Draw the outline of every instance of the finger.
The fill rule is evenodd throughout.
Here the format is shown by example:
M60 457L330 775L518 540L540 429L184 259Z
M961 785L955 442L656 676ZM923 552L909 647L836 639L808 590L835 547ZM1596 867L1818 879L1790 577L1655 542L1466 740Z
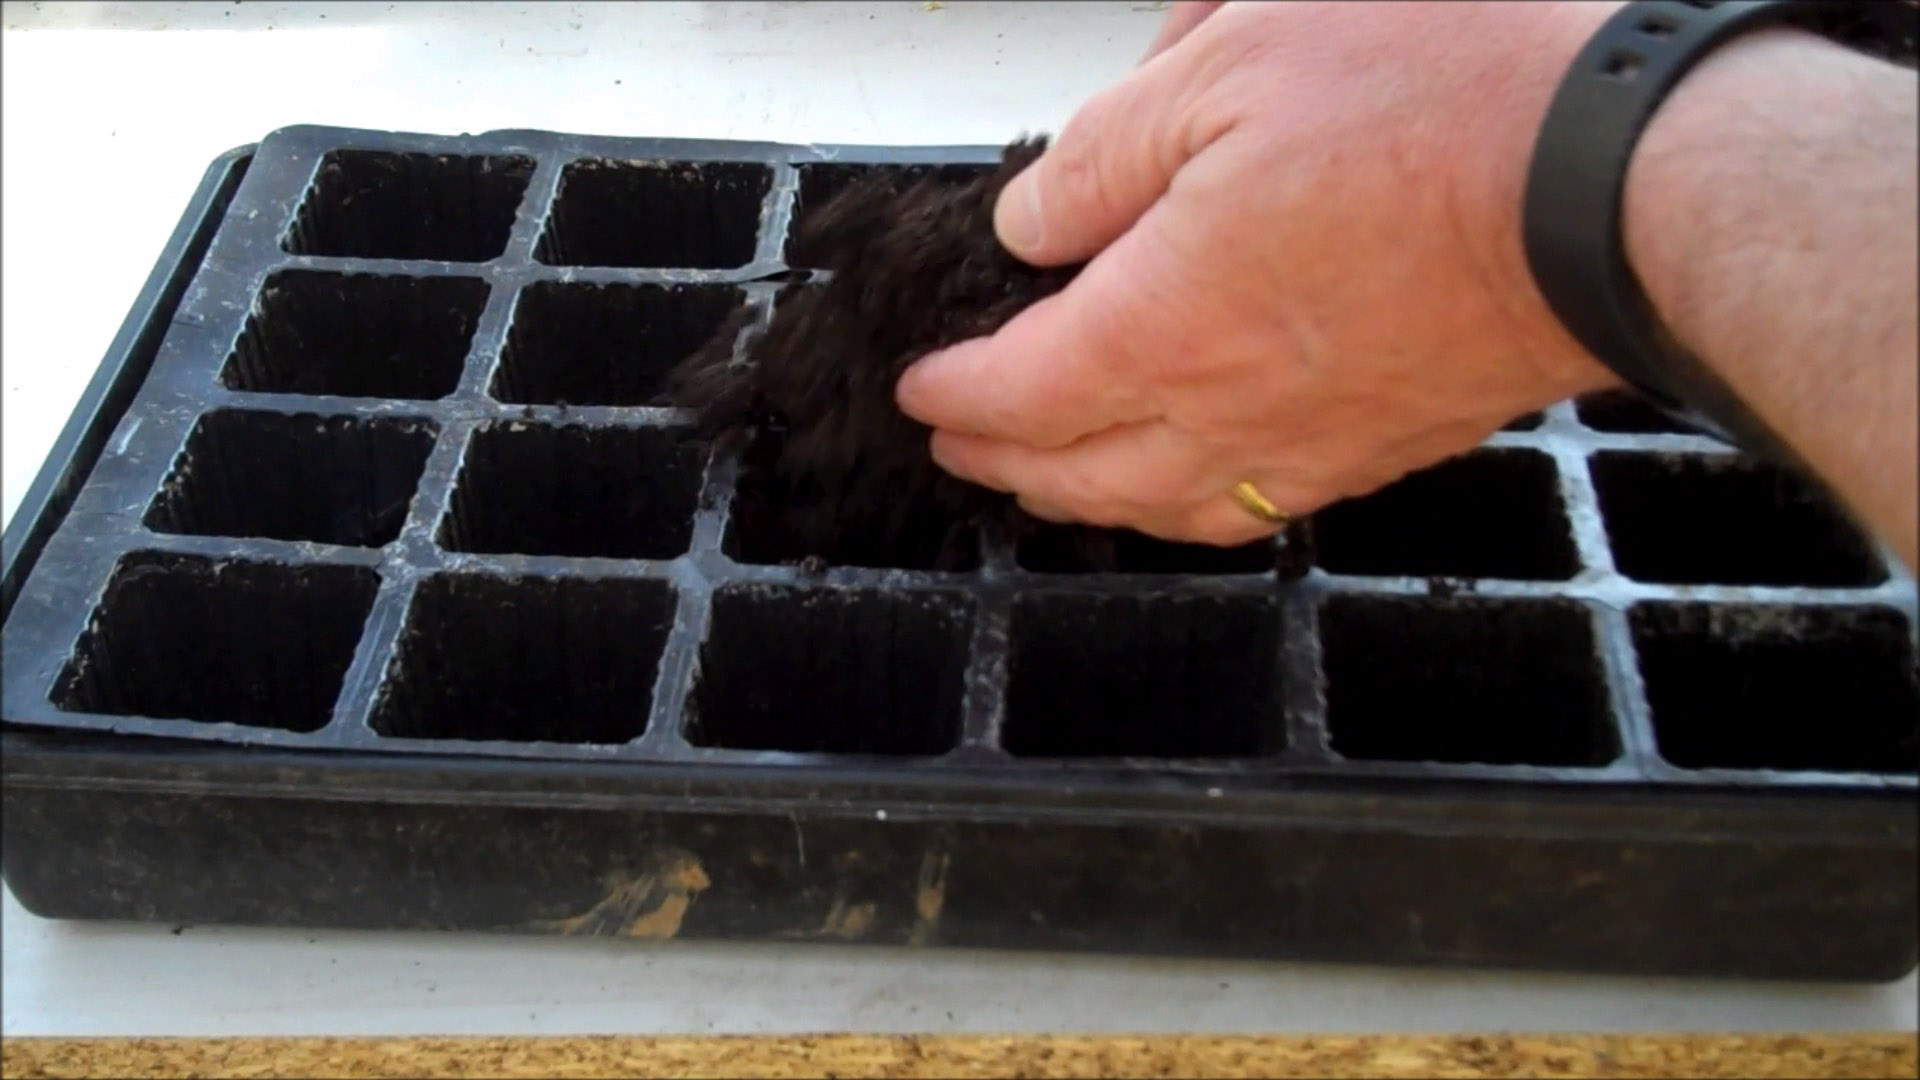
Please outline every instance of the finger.
M1019 443L1038 448L1057 448L1113 426L1149 420L1157 413L1152 393L1136 379L1121 377L1123 344L1113 313L1138 305L1138 280L1123 259L1103 259L1089 266L1066 290L1031 305L991 336L961 343L921 358L899 379L895 399L906 414L937 429Z
M998 490L1011 492L1089 524L1105 526L1131 526L1159 520L1224 488L1213 477L1206 453L1168 425L1157 421L1112 428L1061 448L1044 449L938 430L930 444L934 460L951 474Z
M1269 522L1250 513L1224 491L1219 495L1203 501L1191 509L1172 529L1185 542L1222 546L1237 546L1273 536L1285 528L1286 522Z
M1030 515L1044 521L1055 524L1073 524L1078 520L1065 511L1045 501L1022 495L1016 500L1019 506Z
M995 230L1010 253L1035 266L1063 265L1089 259L1121 235L1166 191L1179 167L1221 133L1207 124L1207 111L1196 107L1206 84L1197 74L1204 50L1182 50L1137 70L1089 100L1069 121L1049 149L1005 186L995 205Z
M1142 65L1181 40L1193 29L1224 4L1225 0L1181 0L1171 5L1156 35L1141 60Z
M1290 521L1307 513L1313 504L1306 491L1273 474L1257 474L1251 481L1258 492L1284 516L1285 520L1273 521L1242 506L1232 493L1232 484L1222 485L1219 490L1187 506L1142 520L1136 527L1141 531L1165 540L1214 546L1233 547L1272 537L1284 529Z

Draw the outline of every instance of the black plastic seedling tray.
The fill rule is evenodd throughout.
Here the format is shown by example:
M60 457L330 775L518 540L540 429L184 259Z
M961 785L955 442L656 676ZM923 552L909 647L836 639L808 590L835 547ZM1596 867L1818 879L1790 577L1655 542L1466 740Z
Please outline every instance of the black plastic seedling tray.
M788 227L856 174L896 167L963 181L992 164L995 149L827 147L502 133L453 138L297 126L216 161L5 541L4 877L26 908L53 917L963 945L1880 980L1915 966L1917 716L1914 585L1813 491L1625 398L1569 402L1512 425L1476 452L1322 513L1279 543L1226 552L1125 539L1118 573L1089 572L1056 537L982 537L977 567L935 573L906 551L892 565L815 567L730 519L735 462L689 439L681 412L652 405L666 372L743 300L765 310L814 258L787 246Z

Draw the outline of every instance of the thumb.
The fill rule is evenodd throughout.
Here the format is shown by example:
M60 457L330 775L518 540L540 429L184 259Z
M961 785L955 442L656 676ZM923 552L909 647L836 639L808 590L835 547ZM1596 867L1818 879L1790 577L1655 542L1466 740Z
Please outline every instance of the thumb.
M1124 233L1167 189L1179 167L1217 134L1204 131L1192 104L1201 99L1196 58L1205 46L1197 32L1089 100L1069 121L1047 151L1005 185L995 205L995 230L1002 244L1015 256L1036 267L1061 265L1088 260Z

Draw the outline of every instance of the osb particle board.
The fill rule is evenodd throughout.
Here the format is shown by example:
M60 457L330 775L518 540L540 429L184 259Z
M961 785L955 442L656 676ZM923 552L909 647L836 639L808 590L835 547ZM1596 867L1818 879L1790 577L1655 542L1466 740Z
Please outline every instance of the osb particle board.
M1917 1041L1910 1033L1802 1035L1360 1036L1320 1037L1186 1036L797 1036L621 1037L8 1039L0 1043L0 1072L7 1077L775 1077L1079 1077L1112 1076L1255 1077L1915 1077Z

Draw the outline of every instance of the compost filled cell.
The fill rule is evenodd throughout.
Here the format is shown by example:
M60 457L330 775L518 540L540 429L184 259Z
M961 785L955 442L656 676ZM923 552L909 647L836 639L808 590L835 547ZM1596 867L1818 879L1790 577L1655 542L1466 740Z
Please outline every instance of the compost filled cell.
M765 165L747 162L641 162L589 159L567 165L554 204L534 255L540 262L552 265L721 269L742 266L753 259L763 201L771 187L772 171Z
M1513 419L1503 426L1500 430L1511 432L1523 432L1537 429L1544 421L1544 412L1535 411L1527 413Z
M895 191L903 190L915 183L929 179L939 184L961 186L991 172L993 167L984 165L884 165L841 163L811 163L798 166L799 180L793 221L784 255L787 264L796 267L818 267L824 265L830 253L819 250L798 238L807 229L813 214L836 195L854 185L882 179Z
M489 287L482 279L454 277L414 277L290 270L269 277L221 376L228 388L243 391L438 400L455 390Z
M205 414L196 424L172 470L146 514L145 525L159 532L262 538L377 547L392 541L402 527L437 429L428 421L223 410Z
M54 705L68 711L236 724L308 732L327 724L379 581L365 568L315 565L296 566L139 551L120 560L101 600L53 692Z
M687 551L706 455L704 447L671 428L563 426L511 421L485 426L474 433L438 540L452 551L637 559L671 559Z
M1583 424L1597 431L1612 433L1654 434L1703 434L1698 429L1675 418L1650 402L1643 396L1631 390L1601 391L1575 401L1576 414Z
M1025 570L1054 574L1073 574L1093 572L1220 575L1269 573L1275 571L1277 555L1274 541L1266 540L1232 547L1168 542L1130 530L1062 526L1043 529L1020 539L1016 547L1016 563Z
M661 394L670 368L707 341L744 296L732 286L538 282L525 288L518 298L512 324L490 391L495 400L512 403L631 406L651 404Z
M967 661L972 601L955 593L812 589L742 585L717 590L686 734L694 745L795 752L905 756L937 755L956 746L960 735L962 680Z
M525 156L460 155L339 150L324 157L286 241L287 251L297 254L378 259L412 259L469 262L487 261L502 254L535 163Z
M1280 667L1281 640L1278 600L1271 596L1080 595L1040 592L1019 596L1013 612L1007 710L1001 742L1013 755L1061 758L1148 758L1181 759L1259 756L1278 752L1284 745Z
M1885 580L1886 569L1867 541L1825 495L1790 472L1755 460L1727 455L1661 455L1605 451L1589 461L1617 569L1632 579L1659 583L1843 587L1873 585Z
M1533 580L1562 580L1575 575L1580 565L1558 491L1556 470L1552 458L1526 449L1480 450L1411 474L1370 495L1337 503L1313 515L1312 525L1319 564L1332 573L1357 575L1482 577Z
M1618 757L1620 749L1588 614L1579 604L1563 601L1513 601L1336 596L1320 607L1319 619L1331 746L1349 759L1541 766L1602 766Z
M1911 775L1920 772L1920 686L1908 624L1898 611L1876 607L1787 608L1782 606L1652 603L1635 606L1630 619L1659 752L1669 763L1686 768L1860 771Z
M373 716L372 727L381 735L399 738L617 744L639 736L646 727L659 660L670 627L675 604L672 587L656 580L503 578L442 573L425 579L417 588L393 665Z

